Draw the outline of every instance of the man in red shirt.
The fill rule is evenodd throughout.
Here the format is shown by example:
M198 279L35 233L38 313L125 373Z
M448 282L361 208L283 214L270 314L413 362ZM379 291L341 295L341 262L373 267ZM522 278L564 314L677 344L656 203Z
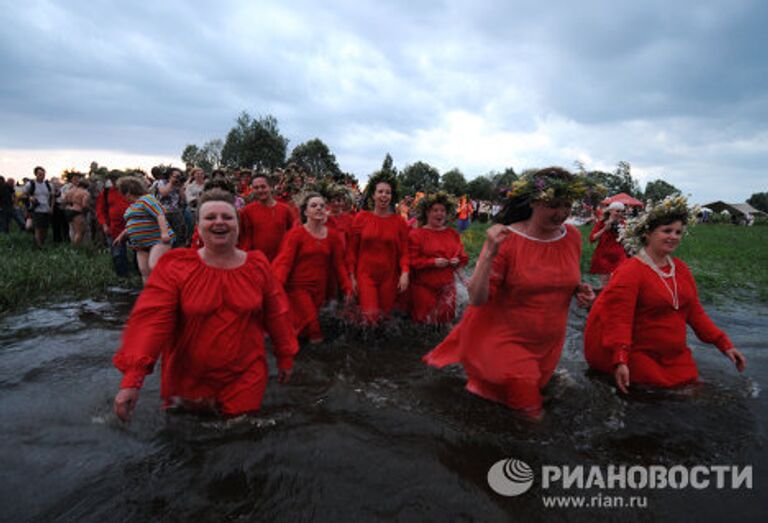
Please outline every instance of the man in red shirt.
M256 199L240 211L240 231L239 247L244 250L261 250L270 262L276 257L284 235L294 224L295 220L289 206L281 202L276 201L272 194L271 188L266 177L259 175L251 181L251 187Z

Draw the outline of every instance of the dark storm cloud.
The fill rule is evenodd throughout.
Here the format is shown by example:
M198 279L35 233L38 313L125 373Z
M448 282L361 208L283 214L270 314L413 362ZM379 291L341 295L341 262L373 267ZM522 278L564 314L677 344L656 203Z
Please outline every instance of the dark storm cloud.
M0 148L99 148L177 156L184 145L224 136L240 111L275 115L292 146L318 136L332 146L344 168L365 175L377 167L388 150L400 165L424 158L444 169L457 166L472 174L547 159L567 165L582 155L604 165L626 158L636 165L670 170L687 181L705 158L713 165L732 165L749 185L759 176L749 167L767 159L764 118L768 115L768 62L763 51L762 28L768 20L768 4L756 1L688 2L323 2L54 2L0 2L0 71ZM482 154L444 143L481 146L486 142L509 148L509 154Z

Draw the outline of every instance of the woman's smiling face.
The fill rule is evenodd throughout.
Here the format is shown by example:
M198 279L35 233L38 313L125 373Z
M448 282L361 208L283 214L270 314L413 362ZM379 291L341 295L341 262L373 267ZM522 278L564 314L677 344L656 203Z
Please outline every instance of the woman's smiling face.
M229 246L234 247L237 243L239 231L239 226L237 212L234 206L224 201L207 201L199 208L199 220L198 227L199 233L205 245L212 247L224 247Z

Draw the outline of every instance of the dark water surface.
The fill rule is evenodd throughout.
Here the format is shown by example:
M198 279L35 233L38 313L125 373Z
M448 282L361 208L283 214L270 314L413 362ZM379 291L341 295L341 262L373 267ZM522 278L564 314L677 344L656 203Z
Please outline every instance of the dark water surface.
M522 421L508 410L465 393L460 370L435 371L418 360L446 334L394 323L381 337L329 326L331 342L300 353L292 383L280 387L272 377L260 416L228 420L164 414L160 409L157 373L147 380L134 420L123 426L110 411L120 376L110 362L131 303L128 297L116 295L111 302L68 302L0 319L0 521L21 521L483 521L691 521L766 521L768 467L767 434L768 411L762 391L768 381L768 356L765 323L768 313L764 306L730 306L712 312L713 320L725 329L750 361L748 371L740 376L717 350L690 337L703 383L696 388L672 392L638 391L628 400L599 378L588 376L581 352L584 311L572 311L563 359L548 392L547 416L540 425ZM490 465L509 456L520 459L537 471L543 465L753 465L753 489L605 491L601 494L647 495L647 509L556 509L543 507L542 496L563 494L563 490L543 489L538 478L529 492L509 499L492 492L486 479Z

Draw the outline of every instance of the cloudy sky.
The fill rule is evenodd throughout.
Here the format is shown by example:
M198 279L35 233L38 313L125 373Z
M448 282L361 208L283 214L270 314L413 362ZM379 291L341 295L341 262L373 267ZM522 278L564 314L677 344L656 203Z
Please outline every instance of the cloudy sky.
M398 168L421 159L444 171L457 166L469 179L489 171L560 165L571 168L578 159L589 169L613 170L617 162L627 160L641 183L661 177L702 203L716 199L743 201L755 192L768 190L768 61L765 32L768 21L768 3L761 0L623 1L359 1L291 2L158 0L154 2L0 0L0 175L22 177L39 163L55 174L68 167L86 168L91 159L112 167L147 166L163 161L177 163L185 145L224 137L240 111L276 117L290 148L318 136L336 155L342 168L364 180L390 151Z

